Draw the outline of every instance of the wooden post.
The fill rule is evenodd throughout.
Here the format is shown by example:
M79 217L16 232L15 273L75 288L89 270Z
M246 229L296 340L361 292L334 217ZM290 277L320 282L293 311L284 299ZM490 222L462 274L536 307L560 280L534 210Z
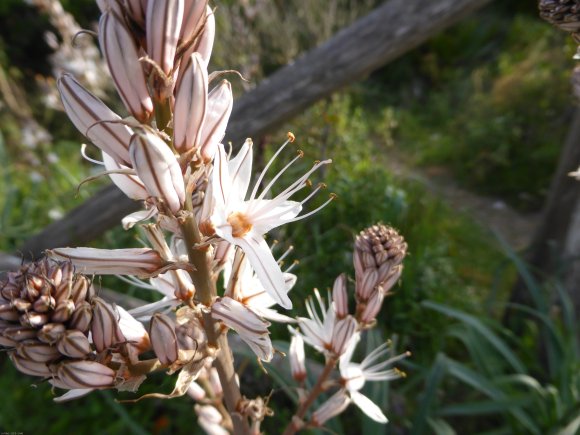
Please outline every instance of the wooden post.
M575 112L562 150L557 168L552 180L551 185L539 225L536 231L526 259L532 270L539 281L557 273L561 266L565 266L568 261L576 259L568 263L567 268L561 269L564 273L561 277L567 286L568 291L575 305L576 313L580 315L580 292L578 288L578 281L573 282L574 277L580 277L579 257L580 253L580 182L567 174L577 169L580 162L580 107ZM514 286L509 300L513 303L531 305L530 295L523 280L519 279ZM504 319L507 324L511 323L509 317L512 311L508 310Z

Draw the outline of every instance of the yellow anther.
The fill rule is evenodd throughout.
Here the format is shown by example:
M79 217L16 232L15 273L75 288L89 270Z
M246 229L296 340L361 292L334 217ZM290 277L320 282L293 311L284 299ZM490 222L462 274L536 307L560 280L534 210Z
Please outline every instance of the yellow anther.
M287 132L287 135L288 139L291 143L295 141L295 135L291 132Z

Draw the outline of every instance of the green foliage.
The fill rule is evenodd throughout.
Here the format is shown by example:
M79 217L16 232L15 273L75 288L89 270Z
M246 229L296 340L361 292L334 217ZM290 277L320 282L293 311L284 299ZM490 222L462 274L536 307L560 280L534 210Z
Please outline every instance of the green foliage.
M304 149L306 162L333 157L334 163L320 176L339 197L322 211L274 236L295 244L299 281L293 297L299 311L313 287L327 289L339 273L354 274L351 254L354 235L363 228L380 220L400 230L410 245L402 282L385 302L379 321L381 336L398 336L397 349L413 351L413 357L404 363L408 378L389 387L371 385L366 393L384 408L392 423L384 430L352 409L332 427L338 434L345 428L362 427L365 433L405 430L415 433L472 433L489 429L497 433L574 433L580 424L578 351L573 332L578 328L561 287L555 287L563 299L555 316L546 295L513 252L507 252L533 292L535 308L516 307L530 316L524 335L516 337L495 319L484 317L490 306L500 312L502 288L493 288L493 277L504 257L484 230L413 182L396 179L389 170L389 156L393 151L411 154L415 163L447 169L465 186L506 199L525 209L537 208L543 198L565 130L571 106L568 77L573 49L563 35L538 20L529 1L496 2L493 6L436 37L415 52L394 63L362 85L318 103L285 127L298 135L297 146ZM36 118L58 139L32 150L23 147L15 118L0 112L0 229L0 251L12 251L34 233L91 195L100 184L89 183L75 196L78 182L100 168L81 162L77 146L82 140L64 117L41 108L39 95L31 95ZM77 433L190 433L195 426L189 399L117 404L108 393L97 393L63 406L53 403L49 385L30 386L33 379L20 374L1 356L0 390L11 392L0 400L0 429L12 431L62 433L74 428ZM320 2L273 2L265 15L244 18L245 8L224 0L217 14L220 37L213 61L220 68L237 68L254 82L365 11L374 3L342 0L336 16ZM34 20L25 38L15 43L4 29L0 43L0 65L19 65L8 72L18 81L47 66L37 61L46 54L30 50L30 40L38 41L41 24ZM291 416L294 404L275 389L272 406L280 412L264 426L273 433ZM102 247L138 246L134 233L115 229L93 244ZM247 369L249 397L270 387L261 381L262 372ZM79 14L86 27L96 10L83 10L87 1L68 0L64 5ZM0 2L0 22L12 21L5 11L21 7L19 0ZM142 393L154 390L157 380L169 392L171 379L159 377L144 385ZM288 180L308 167L307 163L289 169ZM538 361L536 343L545 345L545 361ZM284 374L271 370L284 391ZM105 279L105 285L120 289L118 281ZM324 200L322 196L305 208L313 209ZM270 139L275 145L285 135L281 132ZM367 346L377 345L379 339L372 336ZM280 159L278 169L289 160ZM274 150L268 146L264 158Z
M577 340L578 324L569 298L559 283L554 283L550 291L540 286L532 277L528 269L508 247L507 255L514 259L519 272L525 279L535 304L534 308L514 306L525 314L527 319L525 331L519 336L514 336L512 332L496 320L470 315L447 305L426 301L421 305L458 322L448 327L446 336L449 343L460 343L463 351L452 357L440 352L431 368L423 373L425 385L413 423L413 434L429 433L434 430L431 421L444 421L465 431L493 429L502 433L561 434L575 434L580 426L579 392L580 388L580 351ZM558 296L559 312L554 312L548 300L555 292Z
M426 47L405 57L375 77L375 83L390 87L397 82L398 90L388 99L401 108L396 112L399 125L394 142L403 150L412 151L415 162L424 165L443 165L464 185L485 194L498 196L525 210L536 209L542 204L570 118L572 106L569 81L574 46L566 41L566 35L555 31L535 16L521 13L511 16L501 14L499 5L444 32L428 43Z

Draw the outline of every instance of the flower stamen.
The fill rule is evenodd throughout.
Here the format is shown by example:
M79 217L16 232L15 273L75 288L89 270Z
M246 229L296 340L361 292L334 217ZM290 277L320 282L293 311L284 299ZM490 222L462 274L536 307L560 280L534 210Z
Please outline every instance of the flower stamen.
M232 237L242 237L247 234L251 230L253 226L245 214L240 212L234 212L228 216L227 221L232 227Z

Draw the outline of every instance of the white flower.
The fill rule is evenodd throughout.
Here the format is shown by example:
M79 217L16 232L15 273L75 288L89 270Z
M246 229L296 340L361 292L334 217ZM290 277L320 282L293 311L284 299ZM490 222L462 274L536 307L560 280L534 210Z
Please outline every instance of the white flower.
M313 167L279 194L271 199L264 199L272 187L286 169L302 156L301 153L287 165L270 181L258 196L258 190L270 165L284 147L288 141L278 150L259 177L248 199L246 198L251 176L252 156L252 141L247 139L235 159L228 160L224 147L220 143L215 159L210 188L211 195L205 207L211 209L209 219L215 233L220 237L242 249L246 255L268 294L279 304L285 308L291 308L292 304L286 293L284 277L279 267L263 237L267 232L281 225L304 218L317 211L320 207L302 216L298 216L302 209L302 205L311 198L321 187L317 188L301 202L289 201L290 197L308 185L308 177L321 166L332 162L328 160L315 163Z
M380 423L387 423L387 419L380 408L367 397L360 392L366 381L387 381L400 378L405 375L397 369L385 369L390 365L399 360L410 355L407 353L384 360L380 361L389 351L389 344L386 343L378 347L365 357L361 363L355 363L351 362L355 347L359 340L359 335L357 334L350 344L348 348L340 358L339 367L344 388L348 393L352 401L370 418Z
M317 308L313 298L309 297L306 302L306 306L309 318L303 317L298 317L298 323L300 327L301 334L305 342L313 347L320 352L325 352L330 348L336 319L335 311L330 303L327 309L324 299L320 295L317 289L315 289L315 296L320 308L320 314Z
M240 261L235 261L234 264L227 262L224 268L224 282L229 283L232 275L232 268L238 269L236 282L229 286L224 296L231 297L246 306L260 316L271 321L289 323L296 321L292 318L284 315L271 308L276 302L267 292L255 272L244 258ZM290 291L296 283L297 279L296 275L287 272L283 272L286 294Z
M216 299L212 306L211 314L214 319L222 321L227 326L233 329L237 332L241 339L245 341L259 358L263 361L268 362L273 358L273 347L269 335L269 329L270 323L260 317L246 306L231 298L226 297Z

